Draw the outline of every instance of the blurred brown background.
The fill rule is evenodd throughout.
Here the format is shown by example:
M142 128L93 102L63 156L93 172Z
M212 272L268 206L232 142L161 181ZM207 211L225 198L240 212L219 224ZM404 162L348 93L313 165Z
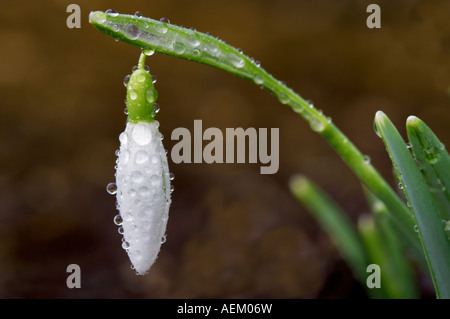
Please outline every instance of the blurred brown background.
M373 1L188 1L75 1L82 9L82 29L67 29L66 24L68 1L14 1L0 10L0 151L0 297L7 298L260 298L365 298L364 294L326 235L290 193L287 186L290 177L297 173L305 174L325 188L346 210L353 220L367 210L358 181L323 139L315 134L303 120L267 92L248 82L207 66L156 54L146 61L157 80L161 112L157 115L168 151L176 142L170 140L171 131L179 126L193 130L193 119L203 119L203 129L210 127L280 127L280 169L276 175L259 175L260 164L168 164L175 175L173 199L165 242L156 263L146 277L135 276L112 219L116 214L114 198L106 193L105 186L114 179L115 151L119 147L118 136L125 126L123 78L137 62L139 49L113 40L94 29L88 22L89 11L111 9L131 14L138 10L150 18L168 17L171 22L218 36L261 62L264 68L324 111L360 148L387 179L392 182L390 162L382 143L373 132L372 123L375 112L381 109L392 119L404 136L407 115L415 114L429 124L444 143L449 141L450 27L448 20L450 1L377 1L382 11L382 29L366 28L366 6ZM66 266L73 263L80 264L82 289L67 289Z

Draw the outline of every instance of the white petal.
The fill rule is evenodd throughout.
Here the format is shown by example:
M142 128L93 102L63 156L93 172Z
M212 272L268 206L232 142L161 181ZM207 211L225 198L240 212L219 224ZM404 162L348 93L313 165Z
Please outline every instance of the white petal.
M156 259L165 233L170 203L170 180L166 153L162 144L158 130L154 123L141 122L134 124L128 122L126 128L119 138L121 143L116 174L117 194L118 207L123 221L124 240L129 244L127 251L132 264L138 274L145 275Z

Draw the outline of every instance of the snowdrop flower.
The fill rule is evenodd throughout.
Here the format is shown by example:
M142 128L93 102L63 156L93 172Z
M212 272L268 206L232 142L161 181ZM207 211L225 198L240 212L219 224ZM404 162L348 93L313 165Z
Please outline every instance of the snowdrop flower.
M119 135L120 145L116 169L116 189L108 191L117 195L117 206L120 214L115 217L114 222L120 226L119 233L123 234L122 247L127 251L133 267L140 276L146 274L157 258L161 245L164 241L170 203L171 185L166 152L162 144L162 136L158 130L159 122L153 119L158 109L156 102L157 93L153 85L151 75L144 69L145 55L141 54L138 67L130 76L127 85L127 101L128 119L125 131Z

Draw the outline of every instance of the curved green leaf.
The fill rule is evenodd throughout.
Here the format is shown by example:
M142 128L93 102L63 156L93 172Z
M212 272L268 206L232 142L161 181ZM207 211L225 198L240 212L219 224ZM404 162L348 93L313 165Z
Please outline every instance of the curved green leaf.
M438 298L450 298L450 244L441 221L436 205L425 181L407 147L399 133L392 123L384 113L380 111L376 113L375 122L376 127L385 144L394 166L398 173L404 191L407 199L411 205L415 218L419 235Z

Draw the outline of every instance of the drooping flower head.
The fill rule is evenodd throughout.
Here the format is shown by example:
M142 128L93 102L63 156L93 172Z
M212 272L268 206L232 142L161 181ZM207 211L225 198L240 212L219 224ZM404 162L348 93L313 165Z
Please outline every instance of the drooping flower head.
M119 137L120 145L118 156L116 175L116 186L117 206L120 213L115 219L115 223L120 225L119 232L123 234L123 240L122 247L127 251L133 267L140 276L146 274L157 258L161 245L164 241L170 203L171 185L166 152L162 143L162 134L158 131L159 123L154 118L159 108L156 103L157 95L151 75L144 66L145 60L145 54L141 54L138 66L131 75L127 84L127 101L128 119L125 130Z

